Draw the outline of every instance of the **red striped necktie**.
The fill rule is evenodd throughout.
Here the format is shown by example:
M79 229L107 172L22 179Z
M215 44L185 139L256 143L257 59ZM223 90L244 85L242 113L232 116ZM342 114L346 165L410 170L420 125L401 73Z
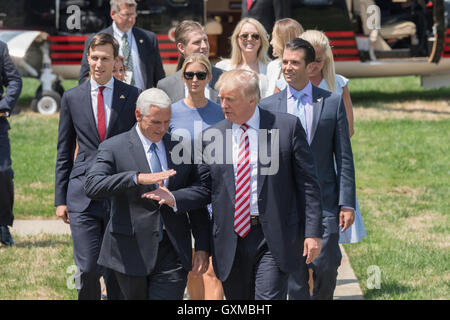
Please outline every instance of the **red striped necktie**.
M253 1L253 0L247 0L247 7L249 11L252 5Z
M100 138L101 141L104 141L106 136L106 128L105 113L104 102L103 91L105 88L105 86L100 86L99 88L97 100L97 126L98 134Z
M247 124L243 124L240 128L244 131L241 135L239 149L237 169L236 182L235 214L234 221L234 229L239 236L243 238L249 233L250 229L250 160L249 139L247 131L249 127Z

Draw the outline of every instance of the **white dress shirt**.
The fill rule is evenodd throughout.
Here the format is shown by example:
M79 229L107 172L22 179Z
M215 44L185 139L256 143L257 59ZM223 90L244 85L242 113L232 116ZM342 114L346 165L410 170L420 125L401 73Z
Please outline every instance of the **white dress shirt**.
M247 133L249 138L250 160L250 215L259 215L258 206L257 184L258 172L258 134L260 122L260 115L259 108L256 107L254 114L246 123L249 127ZM232 128L232 139L233 157L233 161L235 184L237 180L237 168L239 153L239 148L242 132L241 126L233 123Z
M133 70L132 70L135 83L134 85L142 90L145 90L143 78L140 66L140 61L138 49L137 44L132 32L132 28L127 32L128 42L131 47L131 53L133 64ZM124 33L116 25L114 21L112 25L113 28L114 36L120 45L119 51L119 55L122 55L123 46L123 42L122 38ZM128 57L123 57L126 58Z
M93 112L95 120L96 126L98 122L97 117L97 108L99 87L104 85L105 89L102 91L104 102L105 118L106 132L108 132L109 122L111 114L112 98L113 96L114 80L113 76L105 85L98 84L91 76L90 80L91 90L91 97Z

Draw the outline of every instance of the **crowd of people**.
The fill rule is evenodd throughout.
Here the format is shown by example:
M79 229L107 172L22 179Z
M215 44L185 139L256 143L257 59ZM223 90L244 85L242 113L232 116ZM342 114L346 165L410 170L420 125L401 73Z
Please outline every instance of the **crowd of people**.
M304 29L297 20L277 17L273 25L252 16L244 17L236 26L230 39L231 56L212 65L209 59L209 44L205 29L199 22L184 20L175 29L175 42L180 55L177 72L165 77L155 33L134 26L137 14L135 0L111 0L112 25L86 40L78 86L64 93L60 111L55 178L55 197L56 215L70 225L76 269L75 282L79 299L101 299L100 277L105 280L107 299L182 299L186 288L191 299L332 299L341 258L339 243L358 242L366 235L356 195L354 163L350 140L354 133L352 104L346 78L336 73L330 44L324 32ZM2 243L12 219L0 215ZM1 177L9 174L8 159L1 158ZM253 1L245 1L247 16L251 12ZM0 131L7 115L0 114ZM2 182L1 188L13 188Z

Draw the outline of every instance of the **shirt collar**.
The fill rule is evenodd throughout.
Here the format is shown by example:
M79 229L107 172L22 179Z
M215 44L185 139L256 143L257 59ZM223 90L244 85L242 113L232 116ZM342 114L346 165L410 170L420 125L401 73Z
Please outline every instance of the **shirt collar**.
M299 90L297 90L291 86L290 85L288 86L289 90L289 94L288 98L293 98L296 100L299 92L304 93L302 94L307 95L302 99L306 99L302 101L304 101L312 105L312 84L309 80L307 84L303 89Z
M153 143L153 142L144 136L144 135L139 128L138 124L136 124L136 130L139 137L143 145L145 152L148 153L150 148ZM157 148L157 150L163 151L164 145L162 140L159 140L161 141L155 143Z
M114 21L112 24L113 31L116 38L122 39L124 32L119 29L115 23ZM128 37L128 40L129 42L132 36L132 28L126 33Z
M259 130L260 120L260 113L259 108L260 107L256 106L255 110L252 116L246 123L248 126L257 131ZM233 131L234 131L238 130L241 126L242 125L234 124L234 122L232 127Z
M103 86L112 90L113 90L114 84L114 78L112 75L111 78L106 84L102 85L98 84L92 77L90 79L91 91L97 91L100 86Z

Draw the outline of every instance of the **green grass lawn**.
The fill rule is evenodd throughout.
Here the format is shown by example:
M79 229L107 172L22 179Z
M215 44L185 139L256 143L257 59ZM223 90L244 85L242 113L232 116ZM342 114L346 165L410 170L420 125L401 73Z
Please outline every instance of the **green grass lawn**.
M369 108L387 113L388 117L382 120L355 120L355 135L352 139L357 181L357 192L368 236L360 243L344 245L366 299L450 299L450 220L449 216L450 172L449 150L450 132L450 107L446 107L450 97L450 89L428 90L420 89L418 77L400 77L376 79L352 79L349 85L356 112L367 112ZM53 218L55 210L53 204L54 170L55 166L58 116L45 117L34 113L24 111L11 118L11 138L16 197L15 206L15 218ZM422 118L420 114L403 119L391 118L389 105L415 100L423 101L426 105L435 103L444 106L432 121ZM381 289L371 289L367 287L368 269L373 264L381 269ZM51 298L74 298L72 291L66 296L59 280L55 282L50 281ZM0 277L14 279L15 273L6 275L0 271ZM29 240L29 248L23 254L31 254L33 240ZM66 264L55 262L58 268L65 272ZM40 287L35 285L29 290L37 290L35 294L39 296ZM66 89L77 82L63 82ZM59 249L69 251L70 242ZM34 95L33 88L22 94ZM15 297L33 295L22 292ZM2 291L0 286L0 298L6 298ZM0 268L5 259L0 256ZM36 80L30 80L30 88ZM21 102L29 100L21 97Z
M12 300L59 299L72 300L77 298L77 293L73 282L74 266L72 251L72 242L70 236L42 235L37 236L15 237L16 244L12 247L7 247L0 245L0 285L0 300Z

